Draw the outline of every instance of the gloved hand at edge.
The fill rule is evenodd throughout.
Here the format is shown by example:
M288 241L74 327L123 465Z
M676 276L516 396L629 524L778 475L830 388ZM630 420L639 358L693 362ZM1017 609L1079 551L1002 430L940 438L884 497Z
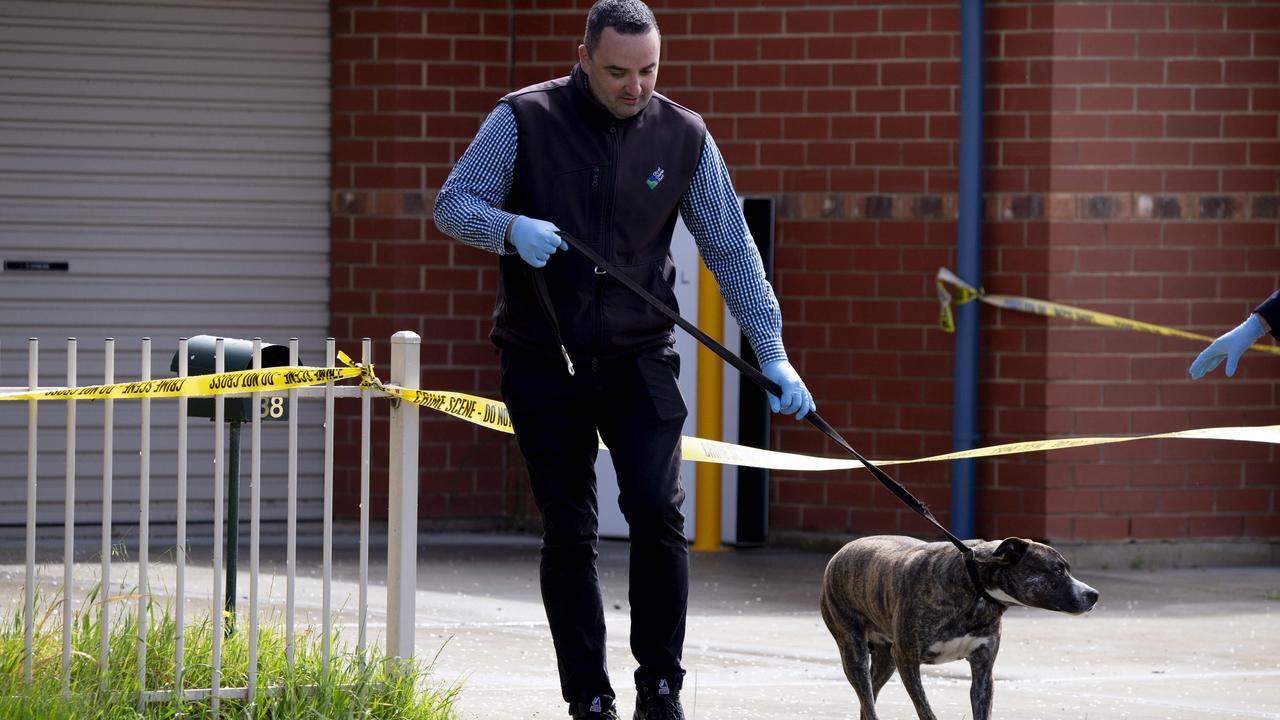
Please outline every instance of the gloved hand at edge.
M787 360L775 360L764 364L761 369L765 376L779 385L782 391L781 398L769 394L769 401L772 411L776 413L795 414L797 420L803 419L805 415L816 410L816 406L811 394L795 369Z
M1226 374L1229 378L1234 375L1241 357L1248 348L1267 332L1257 314L1252 314L1244 322L1216 339L1194 360L1189 369L1189 373L1192 379L1198 379L1216 368L1225 357L1227 361Z
M524 216L517 216L510 228L510 243L525 262L535 268L540 268L545 266L549 257L558 250L566 251L570 248L567 243L555 233L560 229L552 223Z

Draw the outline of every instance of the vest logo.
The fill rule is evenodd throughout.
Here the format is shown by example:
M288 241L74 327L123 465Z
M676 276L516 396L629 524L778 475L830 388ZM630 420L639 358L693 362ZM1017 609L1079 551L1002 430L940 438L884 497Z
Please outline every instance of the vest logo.
M603 713L602 700L600 696L594 696L589 708L589 712L594 713Z
M670 689L667 678L663 678L659 680L658 687L658 695L670 695Z
M657 167L646 180L647 186L652 190L656 188L664 178L664 171L661 167Z

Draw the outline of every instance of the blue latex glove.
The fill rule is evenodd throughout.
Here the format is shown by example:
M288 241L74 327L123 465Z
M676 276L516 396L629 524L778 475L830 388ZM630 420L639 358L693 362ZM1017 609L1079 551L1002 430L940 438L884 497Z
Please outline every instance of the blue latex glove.
M1252 314L1243 323L1214 340L1191 364L1189 372L1192 379L1198 379L1216 368L1225 357L1227 361L1226 374L1229 378L1234 375L1239 361L1244 352L1266 332L1257 315Z
M765 376L779 385L782 391L781 398L769 394L769 401L772 411L776 413L795 414L797 420L803 419L806 414L817 410L813 398L793 366L787 360L777 360L766 363L762 366L762 371Z
M552 223L523 216L517 216L511 227L510 241L522 259L528 264L536 268L544 267L549 257L558 250L568 251L569 245L556 234L558 227Z

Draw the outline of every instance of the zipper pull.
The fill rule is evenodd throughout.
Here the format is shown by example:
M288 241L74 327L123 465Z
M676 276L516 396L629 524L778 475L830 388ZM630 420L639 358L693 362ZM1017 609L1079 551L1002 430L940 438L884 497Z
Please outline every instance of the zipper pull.
M594 189L599 186L600 167L596 166L592 170L592 174L591 185Z

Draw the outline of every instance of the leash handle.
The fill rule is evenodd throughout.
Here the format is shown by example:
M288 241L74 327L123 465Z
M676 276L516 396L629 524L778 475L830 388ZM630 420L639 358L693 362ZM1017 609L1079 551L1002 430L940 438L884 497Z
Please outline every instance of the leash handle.
M570 356L563 342L561 331L548 288L543 268L537 268L524 264L525 267L533 282L539 302L553 330L559 349L566 364L568 373L572 377L575 373L575 369Z
M738 370L755 384L776 397L781 397L781 387L743 359L730 351L673 310L624 273L619 272L604 258L584 242L565 231L556 231L559 236L594 263L599 271L603 271L634 292L705 346ZM940 523L924 503L919 500L894 479L859 453L829 424L814 410L804 416L812 425L851 454L901 501L940 530L954 546L971 559L972 550ZM537 286L540 293L546 293L545 281ZM550 307L549 296L545 301L546 307Z

